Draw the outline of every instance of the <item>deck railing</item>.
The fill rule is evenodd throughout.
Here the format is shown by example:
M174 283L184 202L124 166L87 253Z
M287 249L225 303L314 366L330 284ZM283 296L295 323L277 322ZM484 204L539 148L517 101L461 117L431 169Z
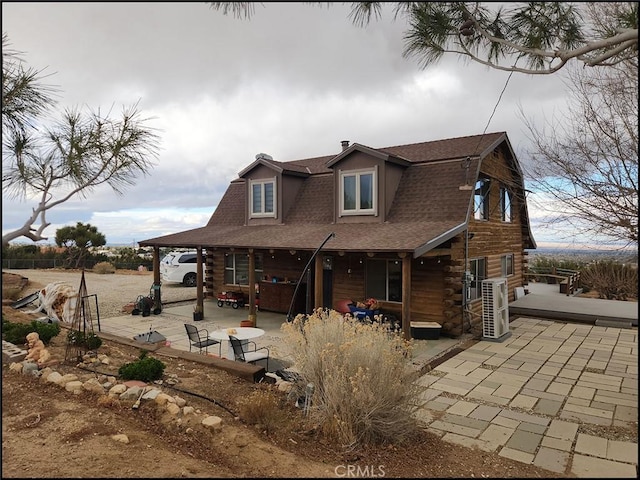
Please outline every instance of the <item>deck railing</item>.
M534 278L537 282L544 278L547 284L559 284L560 293L564 293L568 296L573 295L580 287L580 272L581 271L554 267L545 268L536 267L529 269L531 270L523 275L529 278Z

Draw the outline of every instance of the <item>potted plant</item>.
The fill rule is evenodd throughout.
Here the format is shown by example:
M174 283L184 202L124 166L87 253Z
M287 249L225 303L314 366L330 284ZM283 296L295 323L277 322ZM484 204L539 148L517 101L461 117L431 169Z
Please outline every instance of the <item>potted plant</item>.
M201 306L197 304L195 306L194 304L193 319L195 321L199 321L203 320L203 310Z

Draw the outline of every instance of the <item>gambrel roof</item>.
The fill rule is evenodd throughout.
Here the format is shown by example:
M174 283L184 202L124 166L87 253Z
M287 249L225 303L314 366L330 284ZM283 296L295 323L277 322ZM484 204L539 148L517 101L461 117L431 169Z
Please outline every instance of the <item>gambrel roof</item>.
M330 233L334 232L335 236L324 249L334 251L406 252L418 257L467 229L473 202L473 188L459 188L467 182L474 186L482 159L496 149L502 149L519 177L520 186L524 192L522 173L505 132L486 134L380 148L374 148L355 143L336 155L281 162L262 155L240 172L239 178L231 182L206 226L139 242L141 246L178 247L234 247L238 248L315 250ZM333 167L355 151L399 166L404 169L396 193L383 223L334 223L334 192ZM265 166L283 175L293 175L304 179L293 204L280 224L246 225L247 191L244 176L258 166ZM521 213L525 243L522 248L535 248L529 225L525 204ZM468 157L470 161L468 171L464 167Z

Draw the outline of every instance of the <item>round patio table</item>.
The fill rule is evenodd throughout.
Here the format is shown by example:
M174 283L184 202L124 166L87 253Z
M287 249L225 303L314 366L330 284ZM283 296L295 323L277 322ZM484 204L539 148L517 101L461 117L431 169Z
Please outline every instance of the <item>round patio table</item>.
M241 341L244 351L247 351L249 340L257 338L265 334L263 329L252 327L234 327L235 333L228 334L228 328L220 328L209 333L209 338L222 342L226 342L228 346L226 354L226 359L235 360L235 356L229 338L229 334Z

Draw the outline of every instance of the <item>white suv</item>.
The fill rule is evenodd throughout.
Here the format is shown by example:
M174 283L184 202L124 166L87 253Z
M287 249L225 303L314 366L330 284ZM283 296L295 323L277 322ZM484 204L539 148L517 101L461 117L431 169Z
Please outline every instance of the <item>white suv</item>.
M160 262L160 268L161 278L163 282L172 282L181 283L185 286L190 287L196 286L197 282L197 253L194 251L183 252L175 251L166 255ZM204 254L203 261L204 263Z

